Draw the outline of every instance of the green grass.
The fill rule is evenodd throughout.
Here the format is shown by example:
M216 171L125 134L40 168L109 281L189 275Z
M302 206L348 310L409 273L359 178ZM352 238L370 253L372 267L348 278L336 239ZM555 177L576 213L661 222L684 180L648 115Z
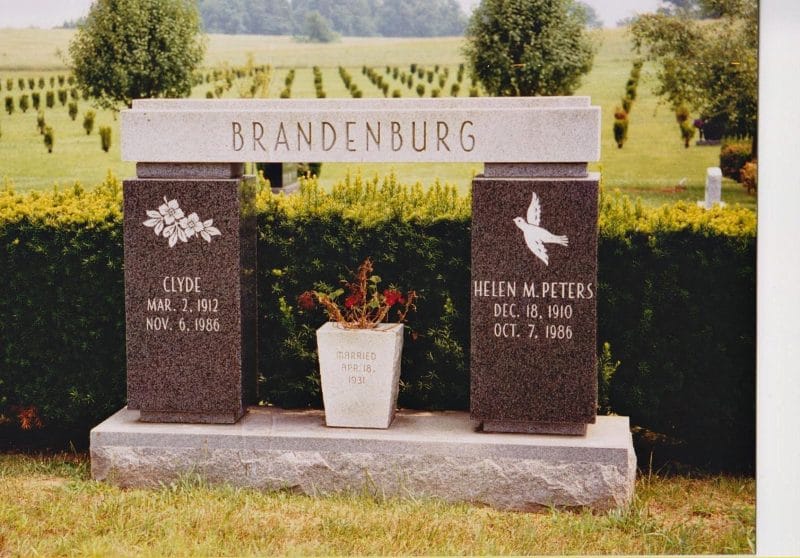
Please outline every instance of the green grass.
M552 509L539 513L517 513L429 500L387 499L365 494L312 498L287 492L267 492L223 486L211 487L192 475L158 490L122 489L91 481L85 456L33 457L0 454L0 555L181 556L233 555L367 555L691 554L754 553L755 489L754 479L731 477L692 478L645 476L637 481L635 502L627 510L598 513Z
M654 69L646 63L638 89L638 99L631 110L629 138L623 149L617 149L612 136L613 110L620 102L633 60L629 39L623 30L604 30L598 34L601 45L592 70L576 94L592 96L592 103L602 108L602 160L591 168L602 171L604 183L608 189L620 189L643 199L648 206L678 201L703 199L705 168L718 165L719 147L684 147L672 112L652 95ZM386 64L406 72L413 61L429 67L438 64L450 66L450 76L441 93L447 97L456 75L462 41L459 37L424 39L346 38L328 45L299 43L288 37L234 36L210 35L206 60L206 67L244 64L250 55L259 64L270 64L275 68L268 96L278 98L289 68L297 69L291 97L308 98L315 97L311 67L318 64L323 70L323 86L329 98L350 97L337 72L338 65L346 66L366 97L382 97L382 93L361 74L362 65L374 66L383 76ZM108 154L102 152L96 130L91 138L84 135L80 120L89 103L81 101L78 122L69 121L65 106L47 111L47 119L56 132L55 152L48 154L35 127L35 110L23 115L18 109L12 116L0 112L0 178L6 177L20 190L50 189L55 182L66 186L77 180L90 187L100 182L109 169L119 177L133 176L133 163L119 161L119 124L110 111L98 111L98 123L112 126L112 149ZM7 94L5 78L13 78L16 84L10 93L18 103L17 77L48 77L66 71L59 52L65 52L72 32L67 30L4 30L0 35L0 109ZM481 162L466 164L356 164L332 163L323 165L321 183L329 187L350 172L361 171L365 176L384 175L394 168L403 182L430 184L437 178L455 184L463 191L468 189L473 174L483 171ZM747 195L742 187L726 179L723 184L723 200L753 208L757 205L755 196ZM413 89L390 79L390 91L400 89L404 97L417 97L415 89L420 80L415 76ZM233 98L248 84L244 81L236 83L223 97ZM192 97L203 98L214 84L204 84L195 88ZM460 97L468 95L470 84L468 76L461 85ZM422 79L429 97L432 85ZM685 178L685 189L675 187Z

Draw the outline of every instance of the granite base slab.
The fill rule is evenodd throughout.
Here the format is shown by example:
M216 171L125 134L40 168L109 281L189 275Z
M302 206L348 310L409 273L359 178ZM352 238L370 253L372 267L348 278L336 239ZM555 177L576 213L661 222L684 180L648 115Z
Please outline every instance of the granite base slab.
M589 507L601 510L625 506L632 500L636 469L636 459L627 417L597 417L597 423L588 425L586 437L573 437L475 432L477 426L465 412L398 412L390 430L325 428L323 411L290 411L271 408L251 408L242 420L231 425L139 423L139 412L124 408L90 431L92 478L124 487L156 487L188 473L198 474L210 482L271 490L287 489L315 496L341 492L375 493L386 496L441 499L451 502L466 502L503 509L534 510L547 506Z

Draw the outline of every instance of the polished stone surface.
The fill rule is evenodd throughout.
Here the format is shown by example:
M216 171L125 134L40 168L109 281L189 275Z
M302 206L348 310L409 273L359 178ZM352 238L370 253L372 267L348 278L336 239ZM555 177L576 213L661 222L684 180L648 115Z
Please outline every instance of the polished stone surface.
M141 420L160 422L210 422L233 423L241 417L255 393L256 341L255 244L254 181L250 179L187 180L174 178L125 180L124 185L124 230L128 405L141 410Z
M585 424L593 422L597 411L596 332L598 176L595 172L587 178L537 179L476 177L473 184L472 259L471 274L471 413L474 420L485 421L486 430L553 433L581 435Z
M476 432L476 425L465 412L399 412L389 430L325 428L323 411L289 411L271 408L253 408L235 425L151 424L138 422L138 411L123 409L91 431L92 478L125 487L154 487L177 480L183 473L199 474L208 481L264 489L285 489L315 495L344 492L371 493L384 496L437 498L452 502L469 502L503 509L532 510L547 506L586 506L601 510L627 505L632 500L636 469L636 461L627 417L597 417L584 438Z

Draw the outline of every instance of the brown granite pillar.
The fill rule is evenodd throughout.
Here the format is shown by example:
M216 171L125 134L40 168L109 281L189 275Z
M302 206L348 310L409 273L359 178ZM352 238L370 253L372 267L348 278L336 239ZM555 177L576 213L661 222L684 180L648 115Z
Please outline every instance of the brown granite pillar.
M484 173L473 180L471 295L471 418L481 422L484 431L584 435L587 423L595 423L597 404L596 337L598 174L586 172L586 164L486 164Z
M200 164L138 163L136 179L124 181L124 230L128 408L140 410L140 420L149 422L234 423L245 414L246 405L255 399L256 375L256 229L254 203L255 180L244 176L242 164Z

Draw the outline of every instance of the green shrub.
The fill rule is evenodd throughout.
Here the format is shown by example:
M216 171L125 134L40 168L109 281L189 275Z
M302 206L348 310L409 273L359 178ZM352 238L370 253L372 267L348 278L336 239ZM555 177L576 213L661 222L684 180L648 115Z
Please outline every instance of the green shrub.
M469 96L472 97L478 97L479 95L478 88L476 87L471 87L469 90Z
M441 90L437 88L435 88L431 90L431 96L432 98L436 98L440 97L441 93Z
M38 110L40 108L41 102L41 96L39 92L33 92L31 95L32 107L33 105L34 110Z
M425 86L421 83L417 85L416 90L417 93L419 97L420 97L424 96L425 92Z
M21 91L24 90L25 86L25 82L24 78L18 78L18 82L17 80L19 90Z
M681 105L675 109L675 114L676 120L679 124L688 121L690 114L689 108L684 105Z
M755 340L755 213L741 208L717 208L707 211L687 202L650 211L620 195L602 196L599 225L598 344L601 409L630 416L633 424L680 441L698 464L726 468L747 468L753 464ZM260 322L259 368L264 377L259 398L282 407L320 406L314 330L327 320L321 311L301 312L295 303L299 294L318 283L337 285L343 270L371 255L383 273L420 294L419 311L411 316L403 354L400 406L431 409L467 409L469 404L469 314L470 198L447 186L401 186L394 176L366 181L352 175L329 192L306 180L297 196L280 196L263 189L258 198ZM36 406L46 423L93 425L124 405L125 367L121 203L118 183L112 178L96 190L17 195L7 188L0 191L0 323L0 399L11 405Z
M628 97L624 97L621 101L622 109L623 109L625 113L630 113L632 107L633 101L632 99Z
M76 118L78 113L78 105L76 101L71 101L68 105L68 113L72 121L75 121Z
M753 160L746 163L739 172L742 185L745 187L748 193L755 192L757 189L758 180L757 175L758 174L757 167L757 161Z
M88 109L85 114L83 121L83 127L87 135L90 135L94 127L94 123L96 114L94 110Z
M45 81L43 77L40 77L38 80L38 88L40 89L44 89L45 87Z
M460 90L460 86L459 83L453 83L451 87L451 96L456 97L458 96Z
M401 91L398 89L394 89L392 93L392 97L394 98L398 98L402 97Z
M37 128L40 134L40 135L44 135L46 123L45 118L45 114L43 110L39 110L37 113Z
M688 120L680 122L680 129L682 140L683 138L685 148L689 148L691 139L694 137L696 130L692 123L691 124Z
M46 107L49 108L53 108L55 103L55 95L53 91L50 90L46 92L45 97Z
M6 112L10 115L13 114L15 108L14 103L14 99L10 96L6 96L5 99L5 108Z
M615 118L613 125L613 133L616 144L621 149L627 139L628 130L629 122L626 116L626 118L619 119Z
M598 293L598 338L610 342L616 359L622 361L612 380L610 400L615 413L630 416L632 423L677 440L694 462L712 467L752 470L754 462L755 392L755 214L738 209L704 211L693 204L682 203L650 211L618 196L601 204Z
M29 96L26 94L24 94L20 96L19 101L19 106L20 110L24 113L26 113L29 107L30 107Z
M28 87L31 91L32 90L35 88L35 78L28 78L27 83L28 83Z
M108 152L110 148L111 144L111 127L107 126L99 126L99 133L101 140L101 147L104 152Z
M213 99L214 97L214 95L212 91L207 91L205 97L208 99Z
M6 81L6 88L8 91L12 91L13 90L13 86L14 84L12 79L8 78Z
M740 173L743 166L749 161L753 160L752 149L752 143L749 141L736 141L732 142L727 142L722 145L720 153L720 166L723 176L730 178L738 182L741 182Z
M52 153L54 146L54 132L52 126L45 126L43 137L44 144L48 151L48 153Z

